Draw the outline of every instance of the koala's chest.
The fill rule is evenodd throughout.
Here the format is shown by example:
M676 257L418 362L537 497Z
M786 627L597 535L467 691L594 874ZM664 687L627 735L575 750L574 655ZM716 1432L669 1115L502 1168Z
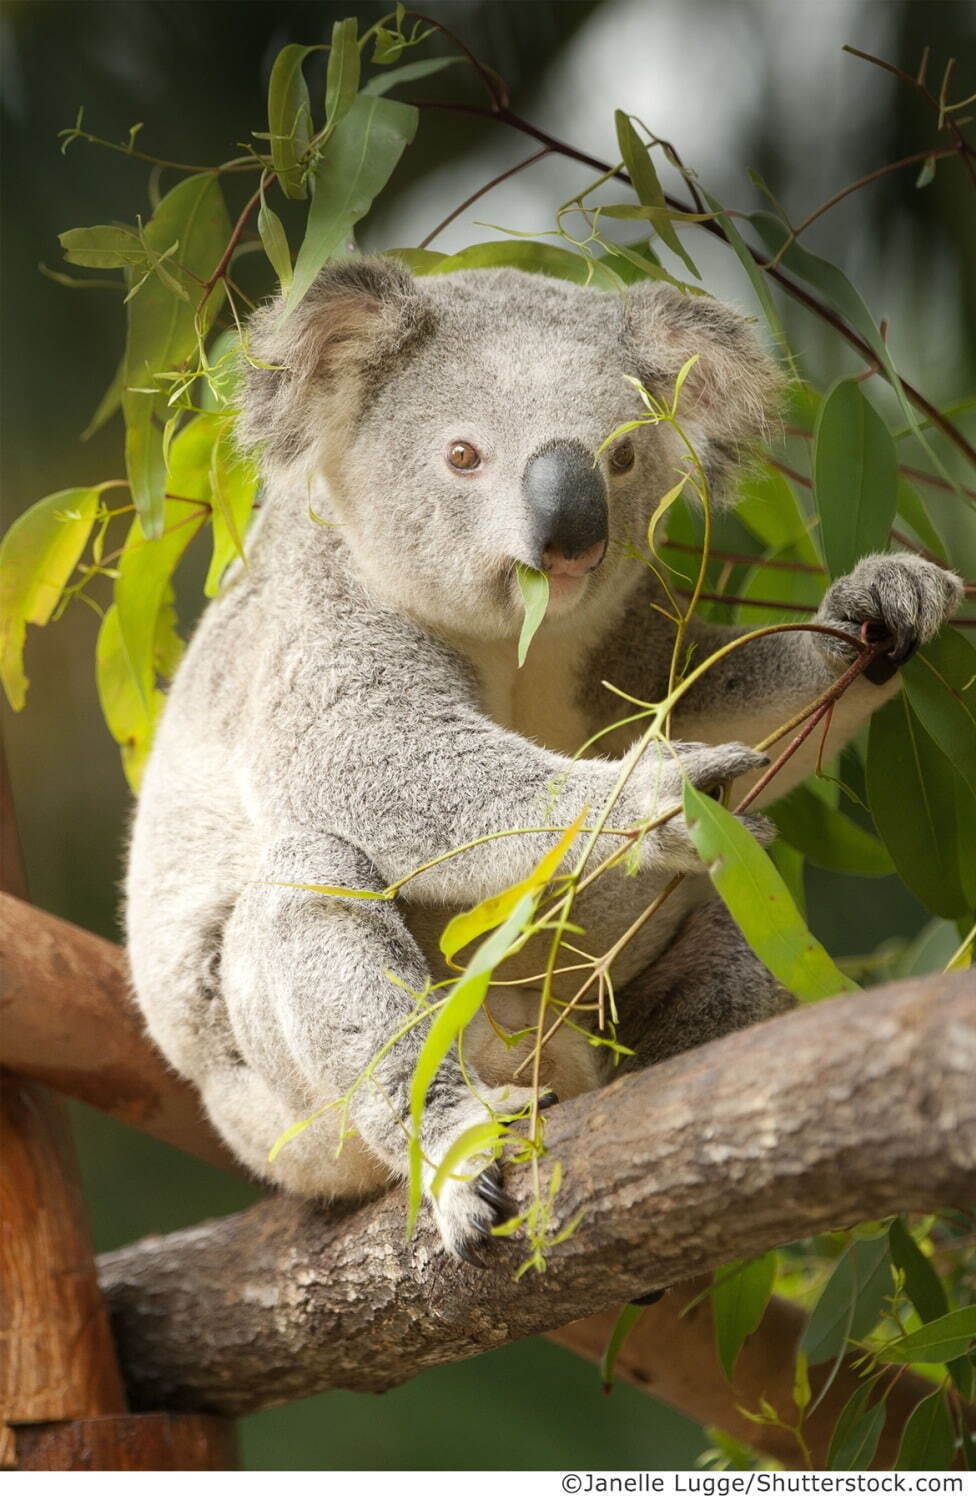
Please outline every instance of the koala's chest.
M478 652L473 662L478 675L482 711L494 722L554 752L571 755L577 752L593 731L581 701L581 660L563 645L535 642L522 669L517 668L511 644L493 644Z

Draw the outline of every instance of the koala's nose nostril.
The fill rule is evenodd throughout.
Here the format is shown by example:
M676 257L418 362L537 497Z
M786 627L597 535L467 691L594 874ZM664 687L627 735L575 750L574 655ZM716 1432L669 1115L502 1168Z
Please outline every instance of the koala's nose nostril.
M595 543L578 556L569 558L557 547L550 544L543 550L543 566L545 571L556 577L581 577L597 568L603 560L607 549L607 541L604 539Z
M577 439L549 443L529 459L523 474L522 491L528 509L536 551L547 570L577 576L598 566L605 553L609 531L609 519L605 484L601 471L595 466L592 455Z

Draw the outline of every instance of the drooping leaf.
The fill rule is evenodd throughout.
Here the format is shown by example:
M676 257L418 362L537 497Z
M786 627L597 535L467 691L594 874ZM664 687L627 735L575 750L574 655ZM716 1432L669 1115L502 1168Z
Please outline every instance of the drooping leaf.
M885 1296L891 1293L892 1283L887 1236L882 1235L873 1239L854 1239L836 1264L811 1312L800 1342L811 1366L836 1357L843 1349L848 1339L862 1339L878 1322Z
M145 267L147 263L146 251L136 231L126 226L95 225L90 227L70 230L59 235L59 241L65 253L65 260L72 264L95 268Z
M524 665L529 647L545 616L548 607L550 590L548 575L521 563L516 563L516 575L524 607L524 619L518 643L518 664L520 668Z
M216 597L224 573L234 557L245 560L244 541L258 486L258 473L250 459L241 455L234 445L232 422L226 419L212 446L209 473L210 492L212 505L213 553L204 588L207 597Z
M684 789L684 810L689 832L717 890L755 953L786 988L802 1001L813 1001L858 989L852 980L843 974L807 928L774 864L745 828L727 809L686 782Z
M904 1289L923 1322L932 1322L948 1312L949 1308L941 1280L928 1258L908 1231L902 1219L895 1218L889 1228L889 1245L892 1262L904 1275Z
M151 276L127 305L128 316L123 404L126 422L126 465L134 503L148 536L158 536L163 520L165 473L162 424L169 414L165 391L158 391L157 374L177 369L197 346L197 325L203 337L219 309L223 293L218 285L211 294L200 317L195 321L196 305L200 297L199 281L204 281L213 273L231 232L216 174L199 174L180 183L164 197L145 230L145 243L159 252L176 242L179 268L172 271L188 295L181 301L159 278Z
M927 509L918 491L903 478L899 476L897 500L897 514L914 531L920 542L942 562L948 565L949 557L945 544L930 517Z
M362 92L374 95L383 95L399 85L416 81L429 77L447 67L466 60L458 56L442 57L423 59L408 63L373 76L363 85Z
M650 211L650 221L666 246L679 257L696 280L701 280L700 273L679 239L654 166L650 150L641 139L626 112L618 109L614 115L619 149L633 186L641 204Z
M287 311L299 304L325 262L334 256L346 253L353 227L367 214L377 194L385 187L408 143L414 138L419 112L412 106L374 95L358 95L336 129L311 180L313 194L305 237L295 263L292 284L286 300Z
M125 362L123 356L109 385L99 402L88 424L80 436L80 441L85 442L104 426L121 407L125 378Z
M801 785L776 802L769 810L769 814L782 835L812 863L820 867L845 873L878 876L890 874L894 868L893 861L881 842L846 815L815 794L809 786Z
M895 1471L944 1471L951 1467L955 1449L955 1435L944 1392L937 1390L920 1402L910 1414L904 1428L894 1466Z
M501 1121L489 1120L471 1126L453 1141L449 1149L438 1165L431 1184L431 1193L436 1199L449 1178L472 1158L491 1152L505 1134L506 1127Z
M758 1328L767 1307L776 1276L777 1256L773 1250L755 1260L733 1262L715 1271L710 1292L717 1353L727 1380L732 1381L736 1362L745 1339Z
M421 1201L422 1177L421 1124L428 1091L439 1068L460 1034L478 1011L488 991L492 973L532 916L535 898L530 892L523 898L509 916L477 949L431 1024L414 1070L410 1088L411 1132L409 1147L409 1192L407 1233L412 1232Z
M600 1365L600 1376L605 1392L610 1392L614 1383L616 1366L620 1351L631 1330L647 1310L644 1306L630 1303L623 1306L617 1318L601 1358Z
M306 58L320 47L288 44L279 52L273 65L269 83L268 116L272 161L283 191L289 199L301 199L307 195L303 181L302 160L309 147L311 131L311 111L309 93L302 69Z
M976 795L976 648L957 630L945 627L936 638L926 644L904 669L903 678L907 698L912 710L927 732Z
M358 28L357 20L353 17L337 21L333 25L327 72L326 103L326 131L334 129L350 109L359 87L361 59L357 38Z
M883 1399L869 1408L867 1404L871 1394L871 1387L866 1384L855 1391L841 1412L832 1435L826 1467L831 1471L858 1471L870 1468L886 1419L886 1407Z
M124 772L132 790L137 791L156 722L162 707L163 694L154 688L147 703L141 694L132 672L119 627L117 609L113 604L103 617L96 645L96 684L103 715L110 732L120 747Z
M505 919L525 895L540 891L553 879L565 855L571 847L586 819L589 809L584 809L551 850L540 861L529 877L484 900L471 909L455 915L446 925L439 939L440 950L449 963L463 947L496 926Z
M286 234L282 222L276 213L270 208L262 196L258 217L258 231L264 250L278 278L282 292L287 293L293 275L290 251Z
M788 355L788 346L784 330L773 300L766 275L760 269L737 228L733 218L721 211L722 205L699 185L699 190L709 207L716 212L716 222L724 232L728 242L747 274L777 346L783 353Z
M771 465L767 464L749 471L741 483L737 505L737 515L760 542L777 553L789 548L798 548L798 559L813 566L820 562L811 538L815 530L815 521L803 514L795 493L787 478Z
M883 1363L946 1363L967 1353L976 1337L976 1304L950 1312L907 1334L893 1340L876 1353L876 1358Z
M28 682L22 665L27 624L43 625L48 622L80 558L89 537L99 505L99 490L81 487L60 491L41 499L14 521L0 544L0 677L10 704L17 711L24 706Z
M920 724L902 693L875 712L870 724L866 773L868 797L873 819L903 881L934 914L950 918L964 916L969 906L961 880L957 850L958 824L951 765Z
M832 579L849 573L861 557L887 549L889 531L894 519L897 495L897 460L892 436L864 394L861 383L846 378L836 383L825 399L816 425L814 448L814 478L825 560Z

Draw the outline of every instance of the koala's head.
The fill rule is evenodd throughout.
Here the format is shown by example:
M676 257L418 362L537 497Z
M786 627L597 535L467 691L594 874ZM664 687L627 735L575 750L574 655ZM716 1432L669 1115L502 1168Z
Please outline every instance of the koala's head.
M253 320L241 431L244 441L259 445L273 505L284 490L305 496L321 475L328 493L329 518L339 522L360 574L374 595L434 627L483 638L517 635L522 613L514 570L517 561L550 573L550 619L576 622L607 606L622 588L628 541L644 545L648 518L687 464L675 433L665 425L641 427L594 456L614 428L645 411L627 375L669 399L676 375L692 354L699 356L682 390L678 415L708 473L713 500L720 499L744 444L761 430L779 378L742 317L709 298L686 296L662 283L642 283L618 295L511 269L466 271L416 280L396 261L368 258L330 264L290 316L274 303ZM308 547L323 544L309 524Z

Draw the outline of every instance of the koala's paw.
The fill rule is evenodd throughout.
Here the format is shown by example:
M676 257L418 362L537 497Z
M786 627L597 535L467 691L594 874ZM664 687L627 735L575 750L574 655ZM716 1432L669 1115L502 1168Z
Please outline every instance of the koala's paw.
M479 1269L488 1269L493 1229L517 1214L516 1206L504 1190L501 1167L496 1161L478 1171L477 1161L460 1164L433 1201L433 1214L444 1246L450 1254ZM532 1102L533 1090L511 1086L489 1090L485 1097L495 1113L505 1115L518 1113ZM539 1106L544 1109L557 1102L555 1093L546 1090L540 1095ZM468 1119L465 1129L477 1121Z
M656 760L654 746L646 754L644 775L650 780L654 816L682 802L683 786L686 777L697 790L716 795L723 786L746 774L759 771L769 764L769 757L744 744L735 742L718 745L674 741ZM647 861L678 870L696 871L702 865L684 819L680 812L648 834L646 853ZM768 844L775 836L774 826L762 815L746 813L739 820L761 843Z
M863 625L868 639L890 638L892 646L875 660L863 675L876 684L885 684L922 644L931 639L958 608L963 596L963 584L957 575L912 553L876 554L861 559L851 573L836 581L827 592L816 622L836 627L860 638ZM821 649L851 661L856 650L836 638L818 636Z

